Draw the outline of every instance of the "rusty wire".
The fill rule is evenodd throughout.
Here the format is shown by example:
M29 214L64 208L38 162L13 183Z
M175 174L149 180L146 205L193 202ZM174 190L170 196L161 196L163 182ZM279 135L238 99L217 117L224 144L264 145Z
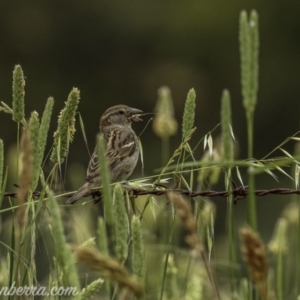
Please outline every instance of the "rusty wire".
M174 188L158 188L151 190L132 188L134 187L125 186L131 196L135 196L136 197L146 195L160 196L165 194L169 192L174 192L194 198L202 196L203 197L223 197L227 198L230 192L226 191L214 191L210 190L200 191L191 191L182 189ZM287 195L296 194L300 195L300 190L296 190L287 188L277 188L273 189L265 189L255 190L254 192L256 196L265 196L270 194L277 195ZM232 189L231 193L233 194L234 203L247 197L248 193L248 186L240 186ZM5 192L3 196L8 197L17 198L17 193L15 192ZM33 193L33 199L38 199L41 194L38 190ZM95 191L87 194L83 197L88 197L92 195ZM68 195L64 195L64 197L70 197L74 193L68 193Z

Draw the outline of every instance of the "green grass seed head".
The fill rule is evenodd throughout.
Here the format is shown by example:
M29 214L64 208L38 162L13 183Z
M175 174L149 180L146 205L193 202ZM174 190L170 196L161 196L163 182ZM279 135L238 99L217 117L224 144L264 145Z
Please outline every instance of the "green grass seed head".
M156 107L156 113L153 122L153 129L156 135L163 139L176 134L178 126L178 124L174 116L174 107L170 89L166 86L162 86L158 91L158 99Z
M233 148L232 144L231 127L231 105L230 94L228 90L224 90L222 95L221 112L221 125L222 133L223 149L224 159L230 162L233 158Z
M258 16L257 12L253 10L248 18L247 12L242 11L240 15L239 26L240 58L241 56L241 80L243 100L243 104L247 112L253 112L255 108L257 102L258 80L259 62L258 64L259 50L259 29Z
M196 98L196 94L194 89L190 89L190 90L188 93L187 98L185 104L184 112L183 117L182 129L183 139L184 140L188 137L193 127L194 127L195 111L196 104L195 103Z
M51 155L51 161L55 163L62 163L66 157L68 153L69 144L73 139L75 131L75 116L80 98L80 92L77 88L73 88L69 95L65 106L63 110L61 110L58 120L58 126L57 130L54 134L54 146Z
M138 217L134 216L133 216L131 225L132 235L132 263L133 273L138 277L141 279L144 279L145 273L144 248L140 221Z
M40 148L40 156L41 154L40 160L40 164L42 161L43 157L48 135L49 128L52 112L54 103L54 99L51 97L49 97L46 104L43 115L41 121L39 135L39 139L38 143Z
M16 122L21 122L25 116L24 111L24 107L25 87L25 81L23 71L20 65L16 65L13 72L13 81L12 90L13 102L12 100L13 120Z
M80 294L81 300L85 300L92 299L93 296L98 293L100 289L103 284L104 280L101 278L98 279L92 282L82 290Z
M122 187L120 184L116 184L114 190L114 216L116 220L118 220L115 224L115 228L116 242L115 249L116 255L119 261L123 262L126 260L128 253L128 246L127 242L129 229L128 231L128 216L126 211L125 204Z
M33 160L33 178L31 184L31 190L34 191L37 185L39 175L40 167L39 161L40 151L38 142L39 136L39 125L40 125L38 113L35 111L31 113L31 116L29 122L30 137L31 145Z

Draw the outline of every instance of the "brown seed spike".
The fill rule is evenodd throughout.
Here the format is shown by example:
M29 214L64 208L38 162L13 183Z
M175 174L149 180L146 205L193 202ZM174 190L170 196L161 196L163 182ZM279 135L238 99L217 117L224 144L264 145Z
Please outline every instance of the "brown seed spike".
M242 251L245 260L248 266L248 271L251 279L255 284L262 300L271 300L270 296L268 293L267 281L268 271L268 264L266 254L265 247L258 234L248 227L243 227L240 231L241 238L243 242Z
M21 140L22 162L21 171L19 181L19 187L17 195L19 207L17 215L17 218L21 228L25 225L26 219L25 213L27 208L23 205L25 203L28 194L28 190L31 184L33 168L32 163L32 154L30 144L29 131L27 127L23 131Z

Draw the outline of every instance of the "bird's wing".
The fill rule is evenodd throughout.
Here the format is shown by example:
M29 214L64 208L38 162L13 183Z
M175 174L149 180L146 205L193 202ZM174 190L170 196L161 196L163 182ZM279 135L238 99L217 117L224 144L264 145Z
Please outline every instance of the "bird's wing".
M105 146L106 150L106 154L108 165L109 170L112 170L119 162L128 157L132 156L135 152L137 145L137 138L132 130L126 130L118 127L104 134L104 139L106 143ZM87 171L87 176L85 180L87 182L94 182L95 177L99 177L100 169L98 157L98 151L97 147L96 147L89 163Z
M128 157L132 156L135 152L137 145L137 138L132 130L126 130L118 127L103 134L105 142L107 160L109 170L112 170L119 162ZM98 157L98 150L97 145L88 164L87 175L85 179L85 183L83 185L66 203L75 203L79 199L88 193L93 188L100 184L100 169Z
M98 147L96 146L93 153L88 165L86 179L85 177L85 182L92 182L95 177L99 175L99 169L98 152Z

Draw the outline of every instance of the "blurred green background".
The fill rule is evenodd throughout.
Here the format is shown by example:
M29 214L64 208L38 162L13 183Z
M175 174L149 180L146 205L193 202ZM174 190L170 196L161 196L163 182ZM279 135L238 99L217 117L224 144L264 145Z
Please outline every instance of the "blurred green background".
M254 142L254 156L260 159L288 137L299 130L300 17L300 2L292 1L187 1L76 1L0 1L0 100L11 104L12 71L15 64L21 64L26 77L26 114L29 118L31 110L36 110L41 114L48 96L54 96L55 103L51 132L56 129L58 115L72 87L78 87L81 92L80 112L84 121L90 150L93 150L100 115L110 106L121 103L150 112L154 111L157 98L157 90L163 85L170 86L175 106L175 114L180 124L186 95L191 87L195 88L197 95L196 120L197 131L193 138L192 145L196 143L219 123L221 93L224 88L229 88L232 98L233 129L238 143L240 159L247 156L246 125L240 90L240 66L238 36L238 22L240 10L257 9L260 20L260 73L258 103L255 115ZM144 149L145 175L152 175L161 163L160 156L161 144L149 125L141 137ZM289 197L271 196L259 200L259 222L266 225L269 237L279 213L275 206L282 206L288 201ZM82 176L77 180L80 185L89 159L77 119L77 130L74 141L71 145L67 168L75 162L82 166ZM0 113L0 137L4 140L5 150L16 141L16 127L11 121L11 116ZM257 181L257 188L293 187L293 182L284 178L278 183L269 177L260 175ZM217 206L217 233L226 229L225 214L218 212L225 207L225 199L215 199ZM171 152L180 144L180 129L177 137L171 138ZM243 203L235 208L244 223L245 207ZM134 129L140 134L145 123L134 124ZM203 154L203 147L198 147L195 156L199 160ZM139 164L132 178L141 176L141 168ZM293 142L283 148L293 153ZM248 180L246 174L242 172L245 185ZM49 135L48 150L53 138ZM221 130L217 129L213 135L217 136ZM225 188L221 179L220 189ZM268 219L264 214L268 210ZM274 217L270 212L274 209Z

